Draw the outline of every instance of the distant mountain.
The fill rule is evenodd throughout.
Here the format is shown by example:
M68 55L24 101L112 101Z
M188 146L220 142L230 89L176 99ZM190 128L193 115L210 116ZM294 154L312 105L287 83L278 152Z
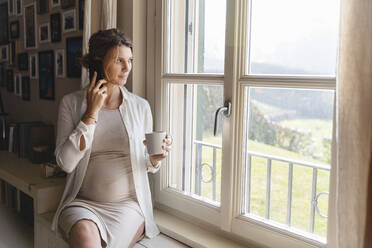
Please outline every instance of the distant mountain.
M250 94L251 99L260 103L282 109L276 114L271 112L272 119L273 121L280 121L284 116L296 118L313 119L318 119L331 120L333 117L333 103L334 93L333 91L317 90L299 89L277 88L260 88L256 87L251 89ZM286 115L280 115L279 112L286 112ZM275 120L275 117L280 119Z
M296 118L302 118L331 120L333 116L334 91L330 90L320 90L273 88L260 88L252 88L251 95L251 99L264 104L279 108L288 113ZM261 63L252 63L251 68L252 73L256 74L271 75L311 75L310 72L302 69L278 65ZM223 61L217 60L207 60L204 73L223 73ZM275 116L282 119L283 115L275 115L275 113L271 113L272 120L275 121ZM312 72L313 76L316 72Z

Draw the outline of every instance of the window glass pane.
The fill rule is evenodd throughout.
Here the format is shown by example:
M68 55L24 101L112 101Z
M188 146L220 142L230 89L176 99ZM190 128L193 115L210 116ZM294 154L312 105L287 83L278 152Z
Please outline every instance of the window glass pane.
M172 135L174 139L168 165L168 186L172 188L219 206L220 199L221 183L221 157L222 153L221 144L221 135L222 121L219 122L217 136L213 136L214 119L215 111L222 105L223 97L223 86L188 84L169 84L168 91L169 96L168 101L168 120L169 131Z
M338 35L338 28L339 0L251 0L251 11L250 32L248 36L248 43L250 46L250 56L247 56L247 74L294 75L315 75L334 76L336 69L336 58Z
M248 216L253 216L277 223L285 228L298 229L325 239L327 231L327 220L329 181L329 174L331 159L331 152L334 94L334 90L318 90L256 87L247 87L245 93L245 130L244 167L245 173L244 177L245 185L243 213ZM318 204L313 203L318 196Z
M224 69L225 28L226 4L226 0L180 0L178 1L169 1L168 30L168 46L167 71L171 73L223 73Z

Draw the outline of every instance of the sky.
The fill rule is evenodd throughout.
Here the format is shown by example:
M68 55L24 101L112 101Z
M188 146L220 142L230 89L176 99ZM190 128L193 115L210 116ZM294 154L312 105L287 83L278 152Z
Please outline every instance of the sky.
M310 74L335 75L338 34L339 8L339 0L252 0L251 5L252 11L250 41L251 41L251 62L277 65L294 68L309 72ZM205 62L207 67L218 67L223 68L224 48L225 38L224 34L225 26L226 0L205 0L206 15L205 26Z

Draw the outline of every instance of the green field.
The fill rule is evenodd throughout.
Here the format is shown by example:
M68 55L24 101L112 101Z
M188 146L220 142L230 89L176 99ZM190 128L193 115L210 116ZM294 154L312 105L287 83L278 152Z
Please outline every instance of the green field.
M293 165L292 207L291 226L307 231L309 231L310 225L311 198L312 180L313 170L311 168ZM286 225L287 211L288 185L288 175L289 167L288 163L276 161L272 161L271 186L270 219ZM251 176L251 209L245 211L265 218L266 193L267 159L256 157L252 157ZM276 147L249 140L248 145L249 150L276 156L284 157L292 159L323 164L323 163L312 158L308 157ZM329 171L318 170L317 179L317 192L329 192ZM327 231L327 219L322 217L315 211L314 233L319 235L325 238ZM216 188L216 201L220 202L221 178L221 151L217 149ZM208 147L203 147L202 152L202 163L206 163L213 164L213 149ZM206 198L212 200L212 183L202 183L201 189L201 195ZM328 196L320 196L318 206L322 213L326 215L328 210ZM220 144L220 138L213 137L204 138L203 141L214 144ZM203 174L206 179L211 178L211 170L207 167L203 167Z

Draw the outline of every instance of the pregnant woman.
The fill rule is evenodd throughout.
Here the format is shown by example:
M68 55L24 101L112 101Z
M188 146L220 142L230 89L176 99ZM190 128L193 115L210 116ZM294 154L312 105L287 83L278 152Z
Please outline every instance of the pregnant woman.
M133 247L138 240L145 235L150 238L156 236L159 231L153 219L151 196L147 172L158 171L161 161L167 157L170 150L170 139L166 136L163 147L165 153L149 156L145 148L145 133L152 132L153 121L149 104L146 100L127 91L124 86L132 67L133 58L132 53L132 45L128 39L116 29L111 29L98 32L92 35L89 41L89 53L83 56L82 65L89 68L98 61L102 66L103 78L96 83L97 72L95 73L88 88L64 96L60 103L58 121L56 148L55 152L58 165L68 173L65 189L53 221L52 229L55 230L59 227L71 247L105 247L114 248Z

